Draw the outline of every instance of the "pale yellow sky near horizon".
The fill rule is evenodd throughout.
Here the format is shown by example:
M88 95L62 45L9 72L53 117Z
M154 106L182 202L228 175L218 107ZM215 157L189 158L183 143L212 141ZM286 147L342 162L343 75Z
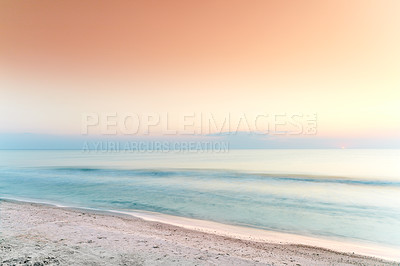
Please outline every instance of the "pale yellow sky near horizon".
M227 113L271 114L280 113L318 113L318 137L361 137L380 138L397 137L400 133L400 18L400 1L198 1L76 1L6 1L0 2L0 132L27 132L57 134L79 134L81 130L81 115L86 112L149 113L170 113L206 112L221 116Z

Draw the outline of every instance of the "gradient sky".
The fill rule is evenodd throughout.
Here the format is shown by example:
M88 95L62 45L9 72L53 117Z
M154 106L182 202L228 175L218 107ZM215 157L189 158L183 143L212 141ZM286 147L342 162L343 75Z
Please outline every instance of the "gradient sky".
M150 112L210 112L219 115L230 113L318 113L318 136L326 138L366 138L379 140L399 137L400 130L400 1L207 1L110 1L78 0L58 1L51 0L31 1L2 0L0 6L0 133L81 134L81 114L87 112L145 113Z

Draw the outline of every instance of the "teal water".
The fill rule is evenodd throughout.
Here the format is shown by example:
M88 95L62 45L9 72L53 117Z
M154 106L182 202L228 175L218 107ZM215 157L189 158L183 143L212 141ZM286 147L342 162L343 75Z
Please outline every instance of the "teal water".
M69 206L95 208L107 210L143 210L271 230L305 235L331 237L342 239L372 242L400 247L400 150L234 150L227 153L176 153L172 152L120 153L69 151L0 151L0 197L52 203Z

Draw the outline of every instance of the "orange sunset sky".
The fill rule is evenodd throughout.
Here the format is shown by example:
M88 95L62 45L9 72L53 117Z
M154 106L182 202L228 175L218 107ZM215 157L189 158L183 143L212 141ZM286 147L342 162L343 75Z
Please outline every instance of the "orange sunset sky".
M318 113L318 135L324 137L394 138L400 134L400 1L224 1L107 1L1 0L0 6L0 133L81 134L81 114L87 112L145 113L150 112L210 112L219 115L227 113Z

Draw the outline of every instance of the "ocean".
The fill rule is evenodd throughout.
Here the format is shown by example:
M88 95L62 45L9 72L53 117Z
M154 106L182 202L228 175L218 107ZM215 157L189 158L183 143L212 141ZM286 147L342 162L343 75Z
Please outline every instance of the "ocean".
M212 221L228 224L302 235L365 242L400 247L400 150L311 150L231 150L227 152L149 152L87 152L72 150L0 150L0 198L50 203L65 206L119 211L123 212L139 210Z

